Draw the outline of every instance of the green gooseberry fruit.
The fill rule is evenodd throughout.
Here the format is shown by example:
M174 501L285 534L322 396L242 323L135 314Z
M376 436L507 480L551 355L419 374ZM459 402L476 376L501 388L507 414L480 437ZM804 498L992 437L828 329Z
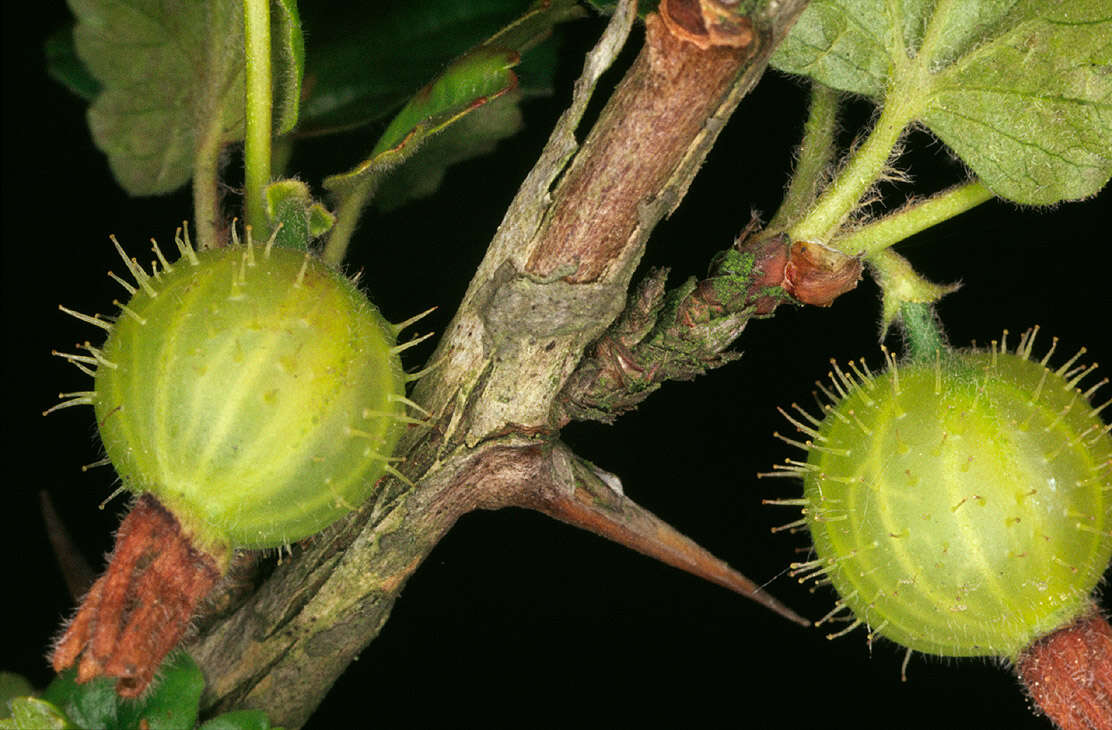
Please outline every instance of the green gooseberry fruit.
M158 258L150 275L115 244L139 286L120 281L132 295L114 322L69 312L110 332L102 348L84 345L89 355L62 355L84 369L95 368L95 390L73 394L59 406L92 403L105 452L129 491L152 494L175 515L198 545L218 555L230 547L273 548L314 534L363 503L390 465L391 455L406 422L404 388L408 378L400 363L396 335L404 325L389 324L352 282L310 254L270 245L256 249L248 233L246 244L196 252L179 234L180 259L171 265L155 245Z
M1014 353L1007 350L1006 338L988 350L938 351L937 358L899 363L889 354L887 372L872 374L862 361L844 370L835 363L829 386L818 385L831 402L820 421L795 405L798 418L784 414L807 438L803 441L781 438L805 449L809 458L780 465L773 475L803 477L804 498L771 502L801 506L805 517L791 526L807 526L814 543L814 559L792 565L795 576L831 583L840 596L834 610L819 623L845 615L850 625L832 638L864 624L870 631L918 652L950 656L990 655L1012 659L1037 639L1072 621L1091 607L1090 596L1112 558L1112 437L1088 399L1107 379L1083 390L1081 384L1097 367L1075 365L1083 350L1055 370L1047 365L1055 346L1040 361L1030 358L1037 328L1025 334Z

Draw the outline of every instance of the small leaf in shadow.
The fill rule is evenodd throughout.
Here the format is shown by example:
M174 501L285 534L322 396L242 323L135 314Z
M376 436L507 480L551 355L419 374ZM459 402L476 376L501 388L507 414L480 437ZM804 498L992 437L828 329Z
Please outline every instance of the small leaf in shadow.
M101 677L80 684L76 682L76 670L72 668L58 675L43 693L42 699L57 708L77 726L83 728L103 728L107 730L129 730L143 726L151 730L176 730L180 728L192 728L196 723L201 694L204 688L204 679L197 665L187 653L179 652L166 661L161 669L158 681L151 690L135 700L123 700L116 694L114 679Z
M484 105L431 139L404 164L385 179L375 198L375 203L381 210L391 210L411 200L431 195L436 192L449 167L457 163L492 152L499 141L511 137L525 126L519 104L521 91L514 91L496 102Z
M507 92L515 86L517 77L510 69L519 59L517 51L481 46L451 64L440 76L419 91L392 121L366 160L348 173L332 176L325 180L325 186L332 189L348 186L372 176L379 176L407 158L430 136L472 111Z
M90 73L88 69L77 55L73 38L73 28L67 27L50 35L44 44L44 53L46 61L47 72L50 77L67 88L77 96L90 102L101 90L101 85Z
M573 0L553 0L536 4L520 17L523 0L428 0L421 2L382 0L371 5L353 4L329 7L308 3L302 11L311 41L299 135L327 134L387 119L398 111L418 88L440 73L448 63L489 38L492 33L503 27L531 28L534 35L549 31L554 24L584 14ZM523 50L510 39L498 44L504 47ZM534 18L528 23L521 23L522 17Z

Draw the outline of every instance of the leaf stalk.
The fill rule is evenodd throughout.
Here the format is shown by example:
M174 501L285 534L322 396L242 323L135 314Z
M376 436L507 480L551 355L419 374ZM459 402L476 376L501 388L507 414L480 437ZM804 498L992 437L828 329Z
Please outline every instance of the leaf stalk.
M852 256L860 255L868 259L896 243L969 210L991 199L994 195L978 180L972 180L952 187L931 197L914 202L900 210L873 222L836 241L835 246L842 252Z
M344 258L360 216L370 199L379 181L377 176L368 176L355 182L342 196L336 209L336 222L329 235L322 256L323 260L330 265L337 266Z
M245 63L246 84L245 187L244 208L246 223L261 233L267 230L264 200L264 191L271 178L272 97L269 0L244 0Z
M798 149L796 166L787 191L778 211L768 225L769 230L781 230L802 218L815 199L834 154L840 94L835 90L816 81L812 83L811 103L803 137Z
M838 247L832 239L868 190L881 176L907 125L915 117L913 105L893 99L886 103L867 138L851 155L848 162L839 173L834 181L820 196L806 216L788 230L793 240L819 242Z

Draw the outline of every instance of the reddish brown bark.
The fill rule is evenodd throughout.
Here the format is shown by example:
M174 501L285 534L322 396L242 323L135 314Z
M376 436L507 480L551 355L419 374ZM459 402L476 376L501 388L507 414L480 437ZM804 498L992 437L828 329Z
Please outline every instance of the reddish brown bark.
M1091 613L1039 640L1022 653L1017 663L1017 672L1026 689L1040 710L1063 730L1112 730L1112 625L1094 609Z
M146 689L163 659L181 640L198 604L214 587L222 574L214 557L194 547L174 516L149 494L144 494L122 522L116 538L116 546L105 574L96 580L55 649L52 660L55 671L62 671L78 661L77 680L80 684L100 676L117 677L117 693L123 697L136 697Z
M541 277L563 274L570 283L596 282L620 255L639 223L639 205L651 201L665 184L730 87L756 44L705 50L672 34L655 13L646 18L646 41L641 53L613 96L584 145L593 154L577 158L557 188L545 235L532 253L526 269Z

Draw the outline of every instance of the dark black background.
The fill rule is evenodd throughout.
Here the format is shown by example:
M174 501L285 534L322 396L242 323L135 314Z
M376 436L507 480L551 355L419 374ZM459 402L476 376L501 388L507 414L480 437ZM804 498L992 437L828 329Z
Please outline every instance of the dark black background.
M1046 728L1047 721L1032 716L1014 678L995 661L912 658L907 684L899 681L903 651L882 642L868 649L862 630L833 642L788 622L742 598L536 514L510 510L465 516L409 582L383 632L343 677L310 725L316 729L385 723L527 725L569 722L660 725L679 714L686 726ZM57 311L58 302L86 311L108 311L119 291L103 272L116 264L107 234L138 250L151 235L166 241L192 208L185 192L162 199L128 199L115 185L84 124L84 104L44 76L41 40L68 19L61 2L4 5L4 164L5 482L0 668L24 673L40 686L50 679L44 656L51 637L72 606L46 540L38 503L40 490L49 493L82 554L99 567L124 502L96 510L115 478L107 468L83 474L79 467L98 456L91 413L77 408L42 418L57 392L84 388L85 378L49 353L96 334ZM770 433L783 427L774 407L805 399L830 358L868 357L877 363L878 291L868 280L829 309L784 309L772 320L753 323L738 344L745 358L696 382L671 384L613 427L573 423L564 437L584 456L621 477L628 494L811 618L825 614L834 599L824 589L813 595L781 574L804 536L771 535L768 528L793 518L788 510L760 506L761 497L794 495L797 486L785 480L757 481L754 475L790 454ZM940 307L953 342L962 344L1039 324L1071 348L1086 343L1095 361L1112 359L1108 301L1109 194L1041 212L995 202L909 240L899 248L928 276L966 284ZM529 129L490 157L453 168L437 198L365 218L350 261L388 318L395 320L437 304L431 326L442 331L506 206L569 95L579 60L562 68L555 96L526 105ZM733 119L679 212L654 233L644 265L672 265L674 280L702 273L714 252L726 247L754 209L771 216L782 190L805 108L805 93L792 81L771 74ZM350 165L374 140L367 136L307 146L292 167L311 182ZM911 168L923 192L955 181L961 170L929 136L916 134ZM569 56L597 35L601 25L584 21L568 33ZM866 112L855 106L848 123L861 122ZM427 349L408 359L415 368Z

